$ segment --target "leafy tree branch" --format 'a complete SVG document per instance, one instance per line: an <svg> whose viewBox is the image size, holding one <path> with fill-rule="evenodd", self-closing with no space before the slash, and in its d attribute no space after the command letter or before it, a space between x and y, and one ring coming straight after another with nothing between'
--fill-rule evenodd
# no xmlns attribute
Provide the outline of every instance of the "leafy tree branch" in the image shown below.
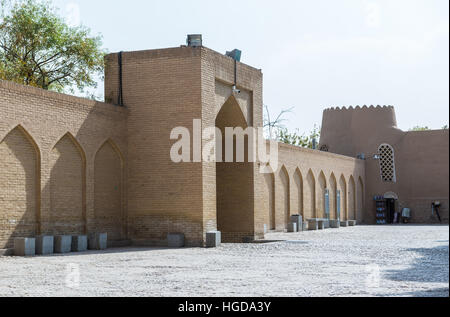
<svg viewBox="0 0 450 317"><path fill-rule="evenodd" d="M89 29L83 26L72 27L68 25L63 18L58 15L57 11L48 0L0 0L0 79L13 81L21 84L34 86L49 90L63 91L68 88L72 93L75 86L82 92L89 87L96 87L95 75L102 75L104 68L104 59L105 51L101 49L102 41L101 36L92 36Z"/></svg>

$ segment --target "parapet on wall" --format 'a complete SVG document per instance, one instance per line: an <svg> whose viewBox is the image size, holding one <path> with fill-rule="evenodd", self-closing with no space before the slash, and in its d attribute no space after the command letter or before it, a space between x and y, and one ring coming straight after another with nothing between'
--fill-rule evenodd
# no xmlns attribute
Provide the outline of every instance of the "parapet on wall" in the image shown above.
<svg viewBox="0 0 450 317"><path fill-rule="evenodd" d="M441 214L443 222L448 222L448 215L449 167L448 163L449 143L448 130L424 131L403 131L397 128L395 110L392 106L378 107L332 108L324 111L321 141L320 147L328 147L328 151L354 157L359 154L365 154L367 184L366 189L366 200L368 204L363 218L369 223L375 223L375 217L373 197L383 195L388 192L393 192L398 196L397 211L401 212L403 207L410 208L412 216L410 221L417 223L432 223L438 221L436 215L431 214L431 202L440 201L442 205ZM380 161L373 156L379 152L380 145L386 145L392 148L393 153L395 177L390 181L382 180Z"/></svg>
<svg viewBox="0 0 450 317"><path fill-rule="evenodd" d="M323 113L322 132L321 137L320 146L326 146L330 152L336 153L353 157L360 153L361 148L369 144L375 139L382 138L383 134L390 135L397 132L401 132L397 127L397 122L394 106L364 106L362 107L358 106L355 108L351 107L335 108L326 109Z"/></svg>
<svg viewBox="0 0 450 317"><path fill-rule="evenodd" d="M124 197L126 190L126 178L127 144L126 131L127 109L107 104L15 84L10 82L0 81L0 234L0 249L12 247L13 238L17 236L33 236L37 234L80 234L96 231L106 231L112 240L126 239L126 204Z"/></svg>

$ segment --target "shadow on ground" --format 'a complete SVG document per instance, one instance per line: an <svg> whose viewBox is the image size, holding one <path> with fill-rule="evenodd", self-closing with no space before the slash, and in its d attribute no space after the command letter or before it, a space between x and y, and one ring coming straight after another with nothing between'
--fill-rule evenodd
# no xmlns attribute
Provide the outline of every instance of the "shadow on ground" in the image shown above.
<svg viewBox="0 0 450 317"><path fill-rule="evenodd" d="M386 270L385 277L391 280L396 281L423 282L421 283L449 283L449 245L444 246L439 246L432 248L416 248L408 249L405 251L420 253L421 255L409 268L401 270ZM445 288L446 291L448 295L448 288Z"/></svg>
<svg viewBox="0 0 450 317"><path fill-rule="evenodd" d="M164 250L187 249L192 249L189 247L178 248L160 247L121 247L119 248L109 248L105 250L90 250L82 252L73 252L61 254L57 253L46 255L37 255L32 257L40 258L44 258L49 257L47 258L58 257L73 257L85 255L110 254L130 253L137 252L143 252L160 251Z"/></svg>
<svg viewBox="0 0 450 317"><path fill-rule="evenodd" d="M396 293L395 297L434 297L449 297L449 289L448 287L446 288L438 288L426 290L421 290L403 293L397 294ZM394 295L390 294L377 294L377 296L382 297L391 297Z"/></svg>

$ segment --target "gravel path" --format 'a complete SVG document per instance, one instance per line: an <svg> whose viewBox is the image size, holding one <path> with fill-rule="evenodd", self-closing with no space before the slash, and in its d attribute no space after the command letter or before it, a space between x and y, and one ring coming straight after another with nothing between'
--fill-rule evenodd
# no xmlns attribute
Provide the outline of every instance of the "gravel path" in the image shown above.
<svg viewBox="0 0 450 317"><path fill-rule="evenodd" d="M112 249L102 252L91 252L61 256L51 256L28 258L0 257L0 296L309 296L449 296L449 226L415 226L363 226L302 233L272 233L267 235L266 239L273 242L250 244L225 244L216 249L188 248L183 249L133 248Z"/></svg>

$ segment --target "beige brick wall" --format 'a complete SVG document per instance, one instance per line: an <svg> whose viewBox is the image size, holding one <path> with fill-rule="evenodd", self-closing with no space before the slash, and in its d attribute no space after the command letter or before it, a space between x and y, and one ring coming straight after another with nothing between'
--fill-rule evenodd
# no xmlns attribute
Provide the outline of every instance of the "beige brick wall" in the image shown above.
<svg viewBox="0 0 450 317"><path fill-rule="evenodd" d="M358 118L382 121L385 127L382 136L395 146L399 183L388 186L379 182L379 167L371 160L363 161L344 156L279 144L279 168L271 174L260 174L258 163L217 163L200 162L176 164L170 160L170 150L174 142L168 138L174 127L187 127L192 132L193 119L202 119L202 127L261 127L263 118L263 75L261 70L237 62L237 85L242 93L233 95L231 88L234 83L234 60L207 48L175 48L123 53L123 95L125 107L114 106L118 98L118 54L111 54L106 59L105 97L110 103L102 103L0 81L0 248L11 247L13 236L30 236L41 233L72 234L106 230L112 240L130 239L139 244L164 244L168 232L185 233L187 245L202 246L207 231L221 229L225 241L240 242L244 239L263 237L265 229L285 230L290 215L300 213L306 218L325 217L325 190L330 192L330 217L337 218L337 190L341 193L341 218L369 222L373 221L372 195L381 191L397 191L401 197L400 206L413 207L413 221L431 222L430 200L443 201L443 217L448 220L448 131L404 134L395 127L395 114L392 107L343 110L328 110L324 112L324 142L339 153L355 155L357 150L369 155L379 141L358 131L372 131ZM427 187L412 185L427 179ZM195 150L191 144L191 159ZM431 158L429 153L439 153Z"/></svg>
<svg viewBox="0 0 450 317"><path fill-rule="evenodd" d="M293 214L300 214L306 219L325 216L324 211L324 193L327 188L330 192L330 218L336 219L335 203L337 190L341 190L341 219L350 219L362 222L365 213L364 196L364 191L362 187L358 192L352 190L357 188L346 185L353 179L361 179L362 185L365 178L365 166L364 161L343 156L309 149L303 149L284 144L279 144L279 169L272 175L275 179L275 208L276 230L284 230L286 226L285 212L289 209L289 216ZM255 218L263 220L255 222L255 236L260 235L264 230L264 225L270 229L270 220L269 197L262 190L262 194L259 198L261 202L255 210ZM286 206L286 195L284 189L289 187L289 193L288 206ZM269 176L260 174L258 178L267 179ZM287 177L289 186L285 186ZM352 210L352 214L348 214L348 210ZM339 181L334 180L339 175ZM260 192L256 187L254 192ZM263 188L267 188L267 181ZM355 203L354 207L348 206Z"/></svg>
<svg viewBox="0 0 450 317"><path fill-rule="evenodd" d="M8 248L13 246L13 237L28 236L36 234L37 230L38 204L38 173L39 163L38 154L34 146L28 138L25 131L19 127L10 132L3 140L0 144L0 182L2 189L0 192L0 248Z"/></svg>
<svg viewBox="0 0 450 317"><path fill-rule="evenodd" d="M85 231L85 175L86 171L84 154L74 138L67 133L54 147L51 152L50 159L50 163L52 167L50 177L50 221L52 225L48 232L52 234L83 234Z"/></svg>
<svg viewBox="0 0 450 317"><path fill-rule="evenodd" d="M269 175L260 174L258 164L253 164L253 190L248 193L244 188L245 181L234 179L234 186L241 193L253 196L253 206L249 204L245 215L253 214L253 232L236 234L234 241L250 236L255 237L263 236L265 224L268 230L275 226L278 231L286 228L287 216L300 212L308 218L323 216L324 212L324 203L323 199L325 187L331 190L330 206L335 199L335 194L339 188L336 180L336 189L329 188L328 180L332 173L343 179L345 188L342 189L341 210L341 218L346 217L347 199L348 194L346 185L353 174L364 180L364 162L359 160L338 155L316 151L300 149L285 145L280 145L280 163L279 170ZM234 82L234 61L220 54L205 48L202 51L202 98L203 124L207 126L213 126L215 118L227 103L231 95L231 87ZM248 126L261 127L263 115L262 108L262 87L263 83L261 71L241 63L237 63L238 79L237 85L242 93L235 96L240 108L240 113L245 119ZM204 188L203 194L205 222L215 223L215 213L220 214L215 208L216 190L216 172L212 166L205 165L203 170ZM225 212L227 219L228 225L238 227L244 224L242 216L230 209ZM361 221L364 207L360 204L360 209L354 217ZM232 190L226 194L232 199ZM233 210L242 210L242 205ZM307 179L309 169L311 173ZM219 178L218 185L222 182Z"/></svg>
<svg viewBox="0 0 450 317"><path fill-rule="evenodd" d="M330 214L330 218L333 219L337 219L337 189L337 183L336 178L333 172L332 172L329 178L328 183L329 194ZM360 208L362 211L363 207L361 204ZM363 193L360 193L361 197L363 197Z"/></svg>
<svg viewBox="0 0 450 317"><path fill-rule="evenodd" d="M40 233L53 234L93 232L103 228L96 228L94 197L94 190L96 183L94 175L94 167L95 155L108 139L123 153L125 166L127 151L126 122L128 110L107 104L19 85L8 82L0 81L0 218L0 249L12 247L12 238L16 236L33 236ZM126 202L121 205L122 214L126 214ZM126 185L121 189L126 192ZM117 199L111 195L110 200Z"/></svg>
<svg viewBox="0 0 450 317"><path fill-rule="evenodd" d="M326 145L331 152L354 157L363 152L366 157L366 182L363 187L357 177L354 178L356 192L365 191L365 206L364 222L371 224L375 224L375 204L373 199L375 195L382 196L388 192L393 192L398 196L397 211L401 212L402 208L406 207L411 209L411 223L433 223L438 222L436 215L432 215L431 203L438 200L442 203L441 214L444 224L449 222L449 130L411 131L402 131L397 126L396 114L393 106L375 107L333 108L324 110L321 139L321 145ZM379 161L372 159L381 144L388 144L392 146L395 156L396 182L382 182ZM356 205L358 211L361 203L357 198ZM353 202L349 200L349 206L353 208ZM353 214L353 209L348 210Z"/></svg>
<svg viewBox="0 0 450 317"><path fill-rule="evenodd" d="M100 149L95 156L94 175L95 179L94 184L94 210L96 225L99 231L108 233L108 238L112 240L121 240L126 238L123 225L125 222L126 218L123 212L123 156L113 143L107 141Z"/></svg>
<svg viewBox="0 0 450 317"><path fill-rule="evenodd" d="M304 183L303 177L300 172L299 169L296 169L293 175L293 179L292 183L293 188L291 200L291 213L296 214L302 214L304 209L303 205L304 197L303 198L304 194L303 188L304 188L303 182Z"/></svg>
<svg viewBox="0 0 450 317"><path fill-rule="evenodd" d="M347 188L347 182L344 175L342 173L340 179L339 177L338 190L340 191L341 195L340 203L341 207L340 209L341 213L340 214L340 218L343 220L349 220L348 217L348 212L347 203L348 199Z"/></svg>
<svg viewBox="0 0 450 317"><path fill-rule="evenodd" d="M185 127L192 131L193 119L202 119L201 86L201 49L181 48L165 49L123 53L123 91L124 103L129 111L126 134L128 141L128 185L127 196L129 224L128 228L129 238L141 244L163 244L169 232L180 232L185 234L187 245L203 245L203 240L202 162L177 164L171 161L170 150L175 141L170 141L170 134L173 128ZM110 54L106 60L105 95L108 101L116 101L118 90L118 54ZM191 141L191 156L193 150Z"/></svg>
<svg viewBox="0 0 450 317"><path fill-rule="evenodd" d="M256 189L268 191L266 187L258 187L255 183L256 164L252 163L241 164L237 163L219 164L215 167L204 163L203 174L204 188L203 193L204 213L205 231L211 230L216 222L219 230L224 231L223 235L224 241L240 242L244 239L255 238L255 211L256 198L255 193ZM204 127L213 127L220 112L229 108L229 103L233 102L235 107L227 113L225 122L218 122L218 127L257 126L262 126L262 71L241 63L237 63L237 86L242 93L232 95L231 87L234 83L234 61L230 58L203 47L202 52L202 119ZM222 188L228 188L227 192ZM264 181L260 184L264 186Z"/></svg>
<svg viewBox="0 0 450 317"><path fill-rule="evenodd" d="M4 248L13 234L56 233L82 233L97 230L106 231L112 240L131 239L137 244L164 244L168 232L185 233L187 245L203 246L206 231L221 229L225 241L240 242L244 239L263 237L265 229L285 230L291 214L301 213L305 218L324 217L324 190L330 189L331 217L337 217L334 206L336 191L341 189L341 218L362 219L364 189L355 185L365 181L364 162L352 158L280 144L280 168L272 174L260 174L258 163L214 163L200 162L176 164L170 160L170 149L175 141L168 138L174 127L187 127L192 132L192 119L202 119L202 128L211 127L262 126L262 90L263 80L261 71L237 62L239 94L232 95L231 87L234 83L234 60L206 48L179 48L123 53L123 94L125 107L95 102L0 81L2 116L0 123L0 143L2 165L11 167L0 171L4 183L14 185L1 187L1 208L10 211L2 214L0 232ZM111 54L106 59L105 97L113 103L118 100L118 54ZM25 230L13 222L17 217ZM352 178L358 182L349 186ZM191 146L191 159L195 149ZM14 183L13 178L21 180Z"/></svg>

